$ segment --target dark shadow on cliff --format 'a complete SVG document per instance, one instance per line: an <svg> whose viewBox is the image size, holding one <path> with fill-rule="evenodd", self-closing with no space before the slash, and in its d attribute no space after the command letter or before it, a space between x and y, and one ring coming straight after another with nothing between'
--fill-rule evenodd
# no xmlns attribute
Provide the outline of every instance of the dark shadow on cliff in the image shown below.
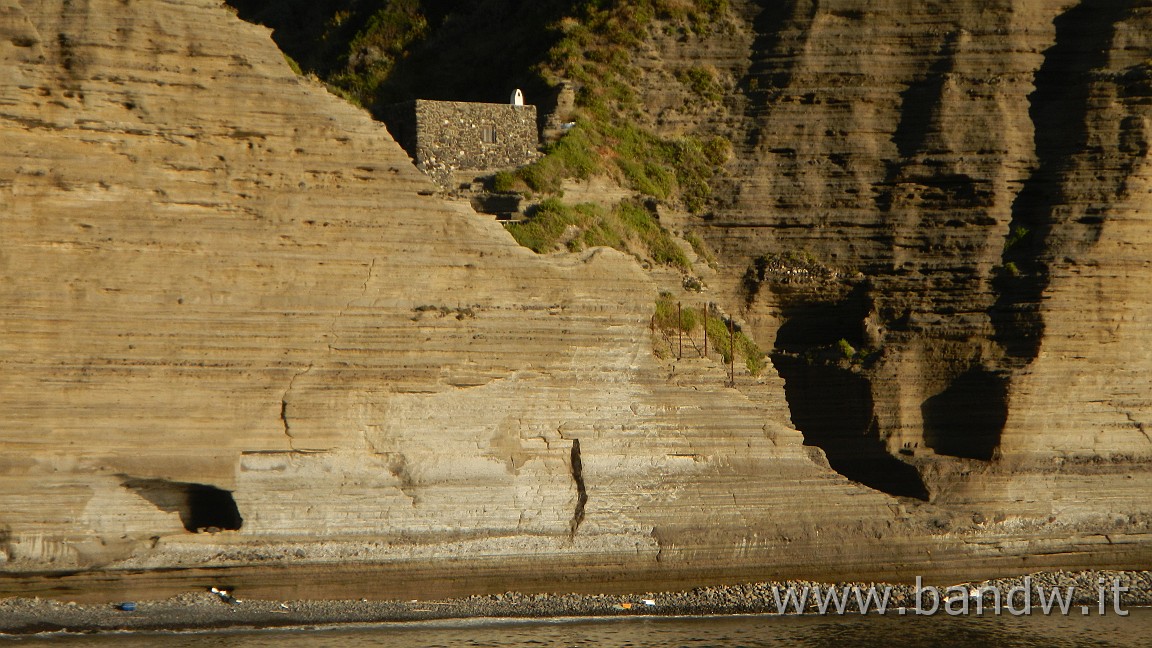
<svg viewBox="0 0 1152 648"><path fill-rule="evenodd" d="M925 444L939 454L972 459L991 460L999 444L1008 413L1007 380L1002 376L977 367L969 370L957 378L942 392L925 400L921 405Z"/></svg>
<svg viewBox="0 0 1152 648"><path fill-rule="evenodd" d="M925 144L927 140L938 110L943 101L943 93L948 74L953 71L957 37L954 33L943 47L938 59L930 66L926 76L911 83L901 94L900 119L893 137L901 159L907 160L919 153L924 153Z"/></svg>
<svg viewBox="0 0 1152 648"><path fill-rule="evenodd" d="M793 425L803 433L806 445L817 446L823 450L832 468L849 479L892 495L928 500L928 492L916 469L888 453L882 441L878 438L870 387L866 379L850 370L833 365L813 363L804 358L785 354L774 354L772 360L778 372L785 380L785 391L791 414Z"/></svg>
<svg viewBox="0 0 1152 648"><path fill-rule="evenodd" d="M195 533L204 530L239 530L244 521L230 492L210 485L155 479L135 479L129 478L122 481L124 486L163 511L178 513L183 526L187 531Z"/></svg>
<svg viewBox="0 0 1152 648"><path fill-rule="evenodd" d="M792 75L792 65L790 59L795 56L795 52L786 41L785 34L801 34L806 32L818 10L818 4L813 0L782 0L777 2L762 3L762 9L753 20L753 28L756 34L752 48L752 63L743 87L767 91L774 88L784 88L790 86ZM757 81L749 86L752 79Z"/></svg>
<svg viewBox="0 0 1152 648"><path fill-rule="evenodd" d="M819 302L788 305L784 310L785 320L778 330L775 345L776 349L793 353L804 353L818 347L834 344L843 339L859 349L863 344L863 322L872 306L865 285L858 285L843 299L836 302Z"/></svg>
<svg viewBox="0 0 1152 648"><path fill-rule="evenodd" d="M1057 256L1076 252L1068 246L1077 240L1090 241L1098 237L1101 223L1081 220L1076 226L1088 227L1090 231L1077 233L1068 241L1070 223L1057 222L1057 209L1067 201L1063 186L1066 172L1073 168L1077 157L1087 152L1088 122L1093 71L1106 66L1117 23L1133 3L1126 0L1086 0L1055 19L1056 36L1054 45L1044 52L1044 62L1035 75L1035 90L1029 97L1038 167L1026 182L1013 204L1009 238L1003 254L1005 271L996 276L993 285L999 297L988 313L996 332L996 340L1017 363L1028 363L1037 356L1045 325L1038 305L1050 281L1048 262Z"/></svg>
<svg viewBox="0 0 1152 648"><path fill-rule="evenodd" d="M966 223L982 226L993 225L997 222L981 213L994 206L994 192L990 183L967 174L954 172L938 159L941 151L932 149L933 138L940 135L940 109L948 100L944 94L949 75L954 72L960 32L950 33L924 75L911 81L901 94L900 116L892 139L900 156L886 164L885 179L875 200L879 212L890 213L896 206L905 216L915 218L904 225L909 228L916 228L923 212L939 212L956 214L946 224L950 226L962 226ZM930 257L937 257L940 251L927 241L921 252ZM960 209L973 210L971 214L957 215ZM914 199L906 196L914 188Z"/></svg>
<svg viewBox="0 0 1152 648"><path fill-rule="evenodd" d="M778 2L759 3L762 7L752 20L755 36L751 49L751 63L745 75L738 83L739 90L747 97L746 114L753 120L743 143L752 152L760 142L761 136L758 122L771 112L773 103L780 90L789 87L793 74L795 49L785 36L804 33L815 17L818 7L814 0L782 0Z"/></svg>
<svg viewBox="0 0 1152 648"><path fill-rule="evenodd" d="M784 299L787 303L783 310L785 321L778 330L772 361L778 373L785 381L785 393L794 426L804 434L805 444L822 448L832 468L849 479L892 495L928 500L928 492L917 470L889 453L878 432L870 383L859 366L844 364L860 360L843 358L843 348L863 349L865 339L863 321L873 307L866 284L858 284L837 301L805 301L792 294ZM779 298L784 287L776 287Z"/></svg>
<svg viewBox="0 0 1152 648"><path fill-rule="evenodd" d="M361 96L368 108L419 98L426 99L506 103L513 89L522 88L529 102L546 110L554 94L535 69L562 34L552 26L573 10L572 3L561 0L409 0L400 3L375 0L227 0L242 19L272 28L274 42L305 71Z"/></svg>

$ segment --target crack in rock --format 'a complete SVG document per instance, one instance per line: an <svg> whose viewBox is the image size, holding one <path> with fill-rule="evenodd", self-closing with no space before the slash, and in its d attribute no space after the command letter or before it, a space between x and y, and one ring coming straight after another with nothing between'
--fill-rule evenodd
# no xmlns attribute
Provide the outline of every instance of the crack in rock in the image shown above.
<svg viewBox="0 0 1152 648"><path fill-rule="evenodd" d="M1136 419L1131 412L1125 411L1123 412L1128 419L1130 423L1134 425L1139 432L1152 444L1152 439L1145 427L1144 423Z"/></svg>
<svg viewBox="0 0 1152 648"><path fill-rule="evenodd" d="M289 384L282 396L280 414L280 419L283 426L284 434L288 441L289 448L295 452L297 449L294 444L295 438L291 431L291 425L288 414L289 402L289 398L297 379L311 371L314 365L309 364L307 368L294 374L290 380Z"/></svg>
<svg viewBox="0 0 1152 648"><path fill-rule="evenodd" d="M337 324L343 318L356 302L366 297L368 293L369 285L372 280L377 259L372 258L368 267L366 276L363 282L362 287L361 294L351 300L340 310L335 314L329 327L329 331L332 341L327 345L330 352L340 350L334 345L340 341L340 336L337 332Z"/></svg>
<svg viewBox="0 0 1152 648"><path fill-rule="evenodd" d="M574 537L585 517L585 509L588 499L585 481L583 475L580 440L574 438L570 457L571 473L577 489L577 500L573 516L570 525L570 537Z"/></svg>

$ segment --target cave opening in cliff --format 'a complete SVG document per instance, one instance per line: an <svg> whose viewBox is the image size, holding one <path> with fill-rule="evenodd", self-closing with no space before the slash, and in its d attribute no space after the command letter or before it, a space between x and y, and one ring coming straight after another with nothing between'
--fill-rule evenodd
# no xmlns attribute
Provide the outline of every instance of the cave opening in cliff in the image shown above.
<svg viewBox="0 0 1152 648"><path fill-rule="evenodd" d="M787 304L784 310L785 320L778 330L774 346L779 350L796 353L805 353L819 347L832 345L843 339L857 349L864 345L864 321L873 306L867 295L865 286L859 284L845 298L832 302L809 302L799 301Z"/></svg>
<svg viewBox="0 0 1152 648"><path fill-rule="evenodd" d="M889 453L878 435L870 388L867 379L847 369L833 365L815 364L804 358L788 354L775 354L772 361L785 381L785 392L793 423L804 435L804 444L822 448L831 467L846 478L894 496L927 500L929 494L917 470Z"/></svg>
<svg viewBox="0 0 1152 648"><path fill-rule="evenodd" d="M806 300L795 294L787 295L784 310L785 321L778 330L772 361L785 383L785 394L794 426L804 434L805 444L821 448L832 468L849 479L891 495L928 500L928 491L917 469L891 454L879 436L870 384L859 366L871 352L867 348L864 322L873 307L865 285L857 285L849 293L834 301L815 299Z"/></svg>
<svg viewBox="0 0 1152 648"><path fill-rule="evenodd" d="M940 454L970 459L991 460L999 444L1008 413L1007 381L1004 377L978 367L969 370L957 378L942 392L925 400L921 406L925 445Z"/></svg>
<svg viewBox="0 0 1152 648"><path fill-rule="evenodd" d="M163 511L177 513L185 530L194 533L208 531L239 530L244 522L231 492L211 485L155 479L128 479L122 484Z"/></svg>

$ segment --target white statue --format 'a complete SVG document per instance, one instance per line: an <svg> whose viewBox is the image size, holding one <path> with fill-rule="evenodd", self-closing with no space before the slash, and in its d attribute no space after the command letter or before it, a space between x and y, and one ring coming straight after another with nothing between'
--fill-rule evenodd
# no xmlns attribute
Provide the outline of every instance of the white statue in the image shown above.
<svg viewBox="0 0 1152 648"><path fill-rule="evenodd" d="M511 99L511 104L515 106L524 106L524 100L523 95L520 89L516 89L512 94Z"/></svg>

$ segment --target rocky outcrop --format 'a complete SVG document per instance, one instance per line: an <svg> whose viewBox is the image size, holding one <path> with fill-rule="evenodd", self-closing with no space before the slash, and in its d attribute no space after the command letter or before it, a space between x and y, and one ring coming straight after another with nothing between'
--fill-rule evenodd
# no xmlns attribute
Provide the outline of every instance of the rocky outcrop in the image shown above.
<svg viewBox="0 0 1152 648"><path fill-rule="evenodd" d="M1051 467L1016 473L972 459L940 465L932 493L944 506L886 494L839 475L790 423L778 379L743 375L731 389L716 358L658 359L649 325L657 288L630 257L607 250L541 258L520 247L494 221L439 198L380 124L292 72L262 28L247 25L213 0L182 0L159 5L101 0L26 3L0 2L0 161L4 232L0 248L0 523L6 588L37 591L25 573L76 569L105 579L144 570L186 585L170 568L231 570L268 591L285 586L259 567L296 565L312 574L365 574L366 565L401 576L379 592L396 595L433 580L461 593L580 582L748 579L757 575L902 578L918 572L985 574L1046 565L1132 563L1148 556L1147 469L1140 463L1110 471ZM1045 336L1064 336L1062 356L1012 354L996 341L993 305L1015 313L1031 293L1009 304L991 281L1011 219L1012 185L1034 168L1026 119L1016 112L972 136L993 151L947 172L975 178L937 187L928 142L878 146L898 106L885 92L861 87L846 103L766 94L756 164L775 159L787 173L754 173L734 212L718 216L710 228L730 256L729 287L735 295L742 258L806 246L821 268L820 291L801 281L791 302L757 295L748 322L762 332L807 314L834 323L845 300L874 321L885 350L872 374L842 379L874 402L875 418L840 396L831 410L860 421L860 448L876 454L888 448L870 427L917 433L897 415L975 369L974 383L1005 386L1011 402L1001 453L1033 451L1019 406L1076 365L1072 350L1086 329L1072 318L1084 284L1111 295L1094 320L1107 320L1136 293L1108 293L1102 276L1141 270L1133 249L1088 269L1047 256ZM1121 170L1131 203L1114 203L1092 256L1139 226L1137 174ZM969 193L956 227L921 226L933 213L914 206ZM1109 392L1133 414L1128 428L1142 430L1141 392L1091 386L1087 377L1073 397ZM1021 46L1019 93L1041 61L1046 31ZM827 111L846 135L833 137L800 129L804 112ZM819 180L839 141L849 143L842 185ZM957 35L956 56L973 66L986 55ZM923 307L910 273L939 288ZM986 129L1003 123L1018 127L1007 146ZM903 397L879 387L882 376L902 377ZM1115 333L1125 340L1141 336L1136 315ZM1138 147L1139 120L1129 117L1123 141ZM848 288L824 281L868 272ZM864 242L837 238L860 230L878 233ZM994 218L979 216L983 201L1003 207ZM911 54L903 78L925 74ZM939 138L957 132L941 112ZM837 26L859 19L851 13L825 19ZM1060 507L1048 500L1052 487L1068 495ZM1018 486L1023 496L1007 507L1004 493ZM904 169L886 168L888 157L908 158ZM1045 234L1043 250L1055 250L1059 235ZM940 485L967 486L949 499ZM1002 114L988 104L982 120Z"/></svg>
<svg viewBox="0 0 1152 648"><path fill-rule="evenodd" d="M645 562L673 559L678 547L715 553L697 531L745 539L755 528L780 524L733 504L809 513L802 499L780 504L772 494L795 486L780 473L808 476L815 489L861 501L849 518L892 517L887 501L810 462L796 434L703 368L681 385L653 355L648 324L656 291L632 260L610 251L542 260L519 246L494 222L438 198L380 124L293 74L261 29L243 23L214 2L183 2L164 9L96 3L5 7L5 95L3 99L5 184L3 395L5 569L12 571L89 567L194 566L251 562L251 545L268 546L265 556L319 560L434 558L474 547L506 556L620 554Z"/></svg>
<svg viewBox="0 0 1152 648"><path fill-rule="evenodd" d="M906 3L788 2L767 7L737 2L750 58L722 57L713 64L739 81L727 107L745 120L728 131L739 149L728 170L732 177L713 214L696 225L720 252L731 303L746 303L746 317L760 339L776 341L776 366L788 382L793 418L811 442L831 447L868 442L885 456L841 465L846 475L888 465L871 483L890 492L909 492L884 486L895 460L917 469L930 498L941 503L955 496L969 470L1021 473L1025 464L1049 474L1070 463L1119 462L1140 473L1152 450L1147 434L1152 367L1147 360L1146 300L1139 290L1149 272L1137 251L1148 227L1138 214L1145 201L1147 95L1147 7L1130 2L911 5ZM824 400L830 390L854 413L795 418ZM764 270L781 262L800 271L810 264L832 270L826 277L800 281L792 274ZM985 477L980 496L1013 503L1019 484L991 494ZM704 42L703 52L724 51Z"/></svg>

